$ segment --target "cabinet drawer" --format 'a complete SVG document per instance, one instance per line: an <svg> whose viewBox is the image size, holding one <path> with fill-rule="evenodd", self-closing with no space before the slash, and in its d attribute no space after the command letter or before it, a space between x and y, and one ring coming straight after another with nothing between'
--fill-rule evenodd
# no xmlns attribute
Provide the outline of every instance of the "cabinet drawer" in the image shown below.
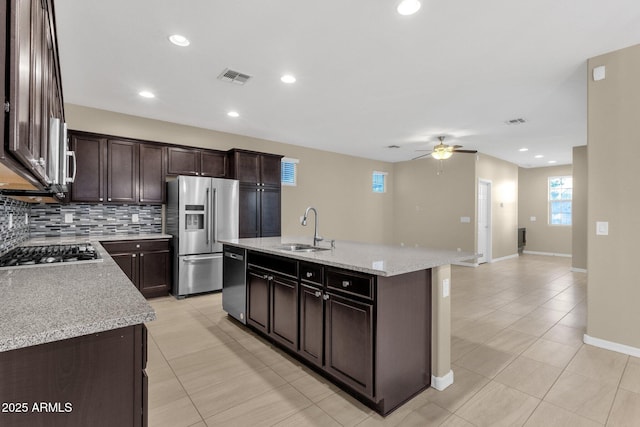
<svg viewBox="0 0 640 427"><path fill-rule="evenodd" d="M154 251L169 250L169 241L166 239L161 239L157 240L132 240L120 241L102 242L101 244L109 254L121 253L125 253L149 251Z"/></svg>
<svg viewBox="0 0 640 427"><path fill-rule="evenodd" d="M298 273L298 262L293 259L275 256L270 255L258 252L249 251L247 255L247 261L249 266L259 267L259 268L274 272L297 279Z"/></svg>
<svg viewBox="0 0 640 427"><path fill-rule="evenodd" d="M330 268L326 268L326 280L327 288L350 294L361 296L369 299L373 299L373 277L366 275L361 275L354 273Z"/></svg>
<svg viewBox="0 0 640 427"><path fill-rule="evenodd" d="M300 279L305 282L316 283L314 284L322 285L324 281L324 268L320 265L313 264L302 262L300 262L299 271L300 269Z"/></svg>

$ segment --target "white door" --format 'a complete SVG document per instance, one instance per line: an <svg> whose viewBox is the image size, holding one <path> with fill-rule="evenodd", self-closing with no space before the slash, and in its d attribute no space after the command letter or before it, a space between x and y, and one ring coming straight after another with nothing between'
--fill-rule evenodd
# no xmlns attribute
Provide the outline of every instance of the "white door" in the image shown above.
<svg viewBox="0 0 640 427"><path fill-rule="evenodd" d="M491 203L491 183L487 181L479 181L478 185L477 216L477 253L482 254L477 261L479 263L485 263L491 260L491 213L490 209Z"/></svg>

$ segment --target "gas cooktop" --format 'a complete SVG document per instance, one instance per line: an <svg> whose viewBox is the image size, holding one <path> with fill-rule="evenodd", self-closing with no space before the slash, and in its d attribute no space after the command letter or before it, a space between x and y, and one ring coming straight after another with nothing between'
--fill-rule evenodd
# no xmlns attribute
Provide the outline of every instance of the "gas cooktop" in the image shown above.
<svg viewBox="0 0 640 427"><path fill-rule="evenodd" d="M17 247L0 257L0 267L15 267L20 266L43 265L65 262L97 261L101 259L98 253L90 243L82 243L80 244L69 244L38 246L29 246Z"/></svg>

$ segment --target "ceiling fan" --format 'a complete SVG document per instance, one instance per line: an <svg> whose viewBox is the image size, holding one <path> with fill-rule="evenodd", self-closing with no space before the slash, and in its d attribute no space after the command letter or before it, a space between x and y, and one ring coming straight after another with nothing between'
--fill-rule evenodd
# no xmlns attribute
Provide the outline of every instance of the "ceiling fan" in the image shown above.
<svg viewBox="0 0 640 427"><path fill-rule="evenodd" d="M438 139L440 143L433 147L431 151L425 154L416 157L411 160L419 159L430 155L434 158L438 160L445 160L451 157L454 152L463 153L477 153L477 150L461 150L462 146L460 145L448 145L443 143L445 136L439 136ZM423 150L416 150L419 151L425 151Z"/></svg>

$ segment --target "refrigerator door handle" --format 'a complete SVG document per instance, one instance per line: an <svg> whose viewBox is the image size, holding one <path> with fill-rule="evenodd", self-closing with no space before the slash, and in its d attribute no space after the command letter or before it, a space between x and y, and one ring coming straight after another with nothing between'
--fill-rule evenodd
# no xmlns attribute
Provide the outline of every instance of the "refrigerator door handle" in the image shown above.
<svg viewBox="0 0 640 427"><path fill-rule="evenodd" d="M204 256L202 255L192 256L188 256L182 257L182 260L186 263L190 263L207 262L213 259L222 258L222 254L216 253L214 254Z"/></svg>
<svg viewBox="0 0 640 427"><path fill-rule="evenodd" d="M204 225L205 229L206 242L207 246L210 242L210 234L209 225L210 219L209 219L211 214L210 211L210 200L209 193L210 191L208 187L206 190L206 196L205 217Z"/></svg>
<svg viewBox="0 0 640 427"><path fill-rule="evenodd" d="M217 221L217 192L215 187L213 190L213 205L211 215L212 225L211 227L213 231L213 243L217 243L217 230L218 226Z"/></svg>

